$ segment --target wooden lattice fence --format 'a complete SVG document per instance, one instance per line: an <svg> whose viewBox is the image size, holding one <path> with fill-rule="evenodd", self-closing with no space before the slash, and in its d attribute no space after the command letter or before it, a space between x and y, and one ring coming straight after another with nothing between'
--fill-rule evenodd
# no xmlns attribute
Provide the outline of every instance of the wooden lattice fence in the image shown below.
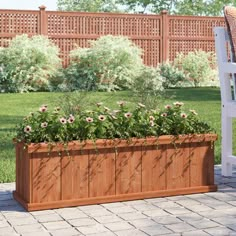
<svg viewBox="0 0 236 236"><path fill-rule="evenodd" d="M69 61L69 52L74 48L76 44L82 47L89 47L88 41L96 39L103 35L122 35L127 36L143 49L143 59L145 64L154 66L167 59L172 60L175 58L177 52L187 53L196 49L201 49L207 51L214 51L213 27L225 25L223 17L208 17L178 16L168 15L165 10L159 15L125 14L103 13L64 12L54 11L46 11L44 6L40 6L39 11L13 10L0 10L0 46L7 46L10 40L17 35L22 34L35 35L40 34L47 35L54 43L58 45L61 50L61 56L64 66L68 65Z"/></svg>

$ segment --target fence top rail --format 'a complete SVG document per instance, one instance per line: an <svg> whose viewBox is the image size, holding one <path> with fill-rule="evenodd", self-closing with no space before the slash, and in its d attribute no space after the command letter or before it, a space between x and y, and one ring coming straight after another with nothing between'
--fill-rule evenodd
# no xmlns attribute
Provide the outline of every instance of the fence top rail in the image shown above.
<svg viewBox="0 0 236 236"><path fill-rule="evenodd" d="M208 16L194 16L180 15L182 16L178 15L168 15L168 18L171 19L176 19L180 20L178 19L191 20L207 20L205 19L214 20L224 20L224 17L219 17L221 16L216 17Z"/></svg>
<svg viewBox="0 0 236 236"><path fill-rule="evenodd" d="M27 13L28 14L29 13L38 14L40 10L22 10L8 9L0 9L0 14L3 13L10 13L8 14L17 13Z"/></svg>
<svg viewBox="0 0 236 236"><path fill-rule="evenodd" d="M154 18L156 19L161 18L161 15L147 14L137 14L119 13L97 13L85 12L61 11L45 11L49 14L52 14L68 16L85 16L108 17L113 17L117 16L117 17L136 18Z"/></svg>

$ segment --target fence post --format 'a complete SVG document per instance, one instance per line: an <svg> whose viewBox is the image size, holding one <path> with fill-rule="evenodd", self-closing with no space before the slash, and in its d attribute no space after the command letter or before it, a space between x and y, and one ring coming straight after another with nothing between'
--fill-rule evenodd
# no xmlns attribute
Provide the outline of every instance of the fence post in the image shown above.
<svg viewBox="0 0 236 236"><path fill-rule="evenodd" d="M169 31L168 16L168 12L167 10L163 10L162 12L161 10L162 22L162 49L161 47L162 53L161 62L163 62L169 59Z"/></svg>
<svg viewBox="0 0 236 236"><path fill-rule="evenodd" d="M39 7L40 11L39 18L39 34L43 35L47 35L48 33L48 25L46 12L45 9L47 8L43 5Z"/></svg>

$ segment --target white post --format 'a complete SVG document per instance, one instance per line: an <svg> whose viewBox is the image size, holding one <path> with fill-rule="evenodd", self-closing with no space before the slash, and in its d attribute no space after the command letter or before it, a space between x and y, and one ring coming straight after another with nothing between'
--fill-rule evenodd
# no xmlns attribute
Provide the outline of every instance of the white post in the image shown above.
<svg viewBox="0 0 236 236"><path fill-rule="evenodd" d="M233 112L231 112L232 104L233 101L231 91L231 87L229 75L232 71L226 71L224 65L228 62L227 47L226 47L228 39L228 35L223 27L217 27L214 29L215 37L215 43L217 59L219 72L220 85L221 93L221 111L222 145L221 159L222 169L222 176L232 176L232 164L229 157L232 157L232 122ZM236 108L236 102L235 104L235 110Z"/></svg>

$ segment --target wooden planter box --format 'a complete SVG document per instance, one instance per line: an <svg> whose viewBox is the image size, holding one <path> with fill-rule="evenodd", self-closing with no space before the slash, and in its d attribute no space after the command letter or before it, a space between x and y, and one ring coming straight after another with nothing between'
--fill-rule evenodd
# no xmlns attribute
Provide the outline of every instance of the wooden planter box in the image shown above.
<svg viewBox="0 0 236 236"><path fill-rule="evenodd" d="M42 143L38 144L31 144L25 147L23 143L16 143L16 191L14 191L14 198L18 201L29 211L82 205L103 203L148 198L169 196L216 191L217 187L214 183L214 142L217 138L217 135L207 134L206 135L182 136L178 138L171 136L162 136L158 138L136 139L132 139L132 141L122 140L97 140L95 145L90 141L81 143L77 141L68 143L68 151L65 151L63 145L56 145L50 152L47 144Z"/></svg>

